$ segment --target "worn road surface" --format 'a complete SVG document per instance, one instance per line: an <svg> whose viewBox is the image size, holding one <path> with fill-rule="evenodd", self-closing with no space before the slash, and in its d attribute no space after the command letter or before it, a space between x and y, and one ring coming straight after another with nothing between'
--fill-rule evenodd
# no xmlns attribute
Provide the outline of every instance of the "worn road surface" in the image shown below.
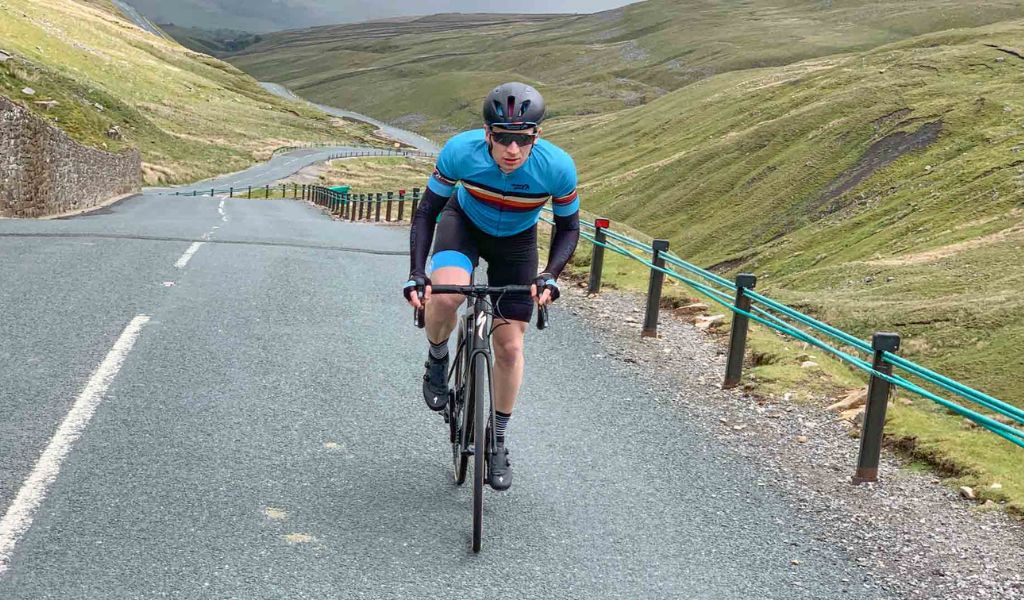
<svg viewBox="0 0 1024 600"><path fill-rule="evenodd" d="M406 229L337 222L302 201L175 197L150 191L89 215L49 221L0 220L0 546L0 599L60 598L876 598L864 574L836 548L823 544L775 489L756 486L757 472L688 420L684 408L639 394L643 386L622 365L596 352L585 320L554 308L552 329L528 334L527 376L510 433L516 483L509 492L486 495L484 546L479 556L470 552L471 489L453 486L443 421L425 407L418 388L426 346L398 292L408 270ZM286 155L246 176L272 179L332 149ZM213 183L221 188L238 175Z"/></svg>

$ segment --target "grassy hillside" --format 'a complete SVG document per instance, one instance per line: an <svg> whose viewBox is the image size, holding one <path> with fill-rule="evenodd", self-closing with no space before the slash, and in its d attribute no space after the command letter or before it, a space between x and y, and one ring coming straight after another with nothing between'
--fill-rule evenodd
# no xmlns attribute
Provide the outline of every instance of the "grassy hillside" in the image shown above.
<svg viewBox="0 0 1024 600"><path fill-rule="evenodd" d="M171 24L161 24L161 29L185 47L195 51L217 57L236 52L262 40L262 35L230 29L208 29L192 27L183 27Z"/></svg>
<svg viewBox="0 0 1024 600"><path fill-rule="evenodd" d="M142 150L146 183L183 182L243 168L267 155L276 147L304 141L354 140L366 137L367 130L338 125L306 107L270 96L250 77L230 65L186 49L176 43L144 32L125 20L107 0L0 0L0 48L16 57L0 65L0 92L22 103L59 126L84 143L113 150L132 145ZM32 95L23 93L25 87L36 91Z"/></svg>
<svg viewBox="0 0 1024 600"><path fill-rule="evenodd" d="M271 34L228 60L260 79L282 83L311 100L345 107L438 136L477 123L480 99L498 81L517 79L533 83L549 98L553 116L601 114L651 102L666 93L720 73L751 68L784 65L810 58L864 49L951 27L969 27L1024 16L1019 0L849 0L830 2L806 0L650 0L590 16L524 17L489 15L441 15L405 21L315 28Z"/></svg>
<svg viewBox="0 0 1024 600"><path fill-rule="evenodd" d="M1019 292L1024 282L1024 124L1024 19L983 27L925 35L869 51L807 61L780 68L756 69L724 74L673 92L646 106L594 118L565 119L550 128L551 137L572 151L580 168L585 208L670 240L674 251L725 274L757 272L760 290L866 339L874 331L897 330L905 340L900 353L1014 404L1024 407L1024 389L1018 376L1024 369L1024 303ZM888 429L908 441L920 453L962 474L973 486L1002 481L1013 509L1024 514L1024 475L1019 470L1021 451L991 434L978 432L925 399L896 405ZM759 386L801 390L822 374L803 372L804 381L776 365L757 369Z"/></svg>
<svg viewBox="0 0 1024 600"><path fill-rule="evenodd" d="M1024 367L1024 355L1007 352L1024 338L1024 303L1015 292L1024 281L1024 272L1014 266L1024 242L1024 105L1019 90L1024 81L1024 61L1011 49L1024 47L1024 21L929 35L867 52L800 63L786 68L751 70L720 76L667 95L647 106L597 118L566 120L550 129L554 139L571 149L580 167L587 207L669 240L680 254L724 272L757 271L763 288L859 334L892 328L910 337L907 352L949 373L1024 406L1024 389L1015 375Z"/></svg>

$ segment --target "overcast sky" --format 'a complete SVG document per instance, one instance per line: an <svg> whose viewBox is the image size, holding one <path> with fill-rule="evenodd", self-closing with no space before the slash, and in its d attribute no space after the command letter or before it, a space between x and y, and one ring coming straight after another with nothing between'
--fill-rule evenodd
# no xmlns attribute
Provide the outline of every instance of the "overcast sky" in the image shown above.
<svg viewBox="0 0 1024 600"><path fill-rule="evenodd" d="M425 15L449 12L590 13L606 10L633 3L629 0L477 0L125 0L155 22L210 28L225 27L259 31L369 20L399 16Z"/></svg>

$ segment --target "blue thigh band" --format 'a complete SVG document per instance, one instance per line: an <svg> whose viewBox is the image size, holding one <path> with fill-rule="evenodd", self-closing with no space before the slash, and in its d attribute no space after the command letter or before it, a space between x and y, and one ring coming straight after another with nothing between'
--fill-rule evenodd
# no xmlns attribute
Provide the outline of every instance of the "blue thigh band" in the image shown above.
<svg viewBox="0 0 1024 600"><path fill-rule="evenodd" d="M472 261L463 253L453 250L445 250L434 254L431 259L428 266L428 272L432 272L438 269L448 267L457 267L463 269L468 273L472 273L473 269Z"/></svg>

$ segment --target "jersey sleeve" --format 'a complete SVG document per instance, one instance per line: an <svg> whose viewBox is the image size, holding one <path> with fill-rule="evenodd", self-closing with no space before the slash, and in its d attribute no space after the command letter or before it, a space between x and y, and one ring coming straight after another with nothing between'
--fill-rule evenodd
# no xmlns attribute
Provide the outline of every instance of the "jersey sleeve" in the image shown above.
<svg viewBox="0 0 1024 600"><path fill-rule="evenodd" d="M577 175L575 165L569 156L565 155L554 175L551 193L554 215L561 217L567 217L579 212L579 200L577 190Z"/></svg>
<svg viewBox="0 0 1024 600"><path fill-rule="evenodd" d="M437 160L434 171L428 181L428 188L436 194L445 197L450 197L453 193L455 184L460 180L456 160L457 152L454 146L453 140L449 140L442 149Z"/></svg>

